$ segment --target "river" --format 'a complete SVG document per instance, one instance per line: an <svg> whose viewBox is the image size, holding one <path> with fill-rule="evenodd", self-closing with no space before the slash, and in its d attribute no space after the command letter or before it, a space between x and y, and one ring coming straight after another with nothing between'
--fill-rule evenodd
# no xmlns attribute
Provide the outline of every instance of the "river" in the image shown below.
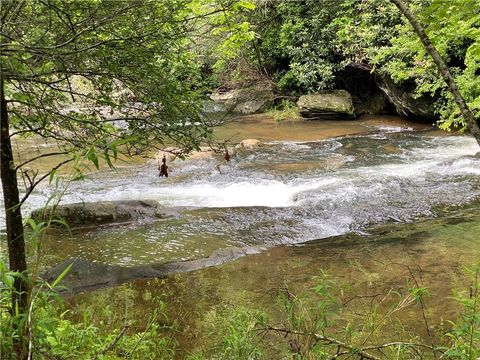
<svg viewBox="0 0 480 360"><path fill-rule="evenodd" d="M156 294L170 288L169 303L182 313L183 325L188 324L190 330L178 337L186 349L198 347L200 340L191 340L205 312L220 304L238 301L268 309L272 302L263 295L273 288L287 284L301 292L314 285L314 278L323 268L346 281L355 283L355 290L368 293L402 286L409 266L422 269L424 282L438 297L432 301L432 313L453 317L456 310L446 298L455 286L466 283L460 272L462 267L479 261L480 206L480 159L474 156L479 151L475 140L469 136L446 134L425 125L413 124L399 118L372 117L358 121L276 123L263 116L243 119L216 131L219 136L231 136L234 143L246 138L258 138L262 145L249 149L239 149L228 164L220 156L206 152L183 161L178 159L169 162L170 178L158 178L155 160L119 168L117 172L101 171L90 174L84 181L70 183L61 202L66 203L134 199L156 200L164 206L182 209L180 217L152 222L109 225L74 232L73 236L53 237L46 242L46 263L51 264L73 257L125 267L204 258L226 248L248 248L253 255L219 267L171 277L158 282L137 281L129 284L141 294L148 290ZM42 205L56 190L45 183L35 191L26 206L26 212ZM78 298L87 303L94 301L95 297L84 295ZM103 296L114 296L115 289L103 290ZM410 320L419 314L407 312L402 316ZM140 294L136 301L143 302Z"/></svg>
<svg viewBox="0 0 480 360"><path fill-rule="evenodd" d="M259 249L281 244L294 244L353 232L361 233L366 226L387 222L411 222L424 217L434 217L438 206L467 204L480 196L480 160L473 157L478 148L473 138L465 136L446 136L430 129L396 121L383 123L371 121L350 125L347 131L354 125L356 133L315 140L309 122L306 129L295 130L310 139L304 140L293 134L289 140L277 140L265 139L260 147L237 152L231 162L226 164L220 155L205 154L186 161L176 160L169 163L171 173L168 179L158 177L155 162L120 169L116 172L104 171L91 174L85 181L72 182L63 198L64 203L135 199L156 200L166 207L186 207L182 217L138 226L130 224L101 227L50 243L46 252L56 254L59 258L78 257L113 264L128 266L208 256L214 251L226 247L253 247ZM39 207L55 190L45 185L35 193L29 207ZM284 136L291 132L280 126Z"/></svg>

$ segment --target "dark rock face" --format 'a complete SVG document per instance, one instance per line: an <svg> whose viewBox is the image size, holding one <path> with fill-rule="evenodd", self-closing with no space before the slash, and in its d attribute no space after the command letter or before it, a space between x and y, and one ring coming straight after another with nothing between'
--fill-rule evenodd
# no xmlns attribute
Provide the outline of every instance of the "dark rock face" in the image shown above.
<svg viewBox="0 0 480 360"><path fill-rule="evenodd" d="M300 112L303 117L310 119L354 119L355 117L352 99L351 95L345 90L325 90L316 94L308 95L304 95L300 97L297 103Z"/></svg>
<svg viewBox="0 0 480 360"><path fill-rule="evenodd" d="M235 113L247 115L261 112L271 105L272 105L275 98L274 91L273 93L274 87L272 81L259 81L246 88L236 89L223 93L215 93L211 95L211 99L216 103L222 105L225 110Z"/></svg>
<svg viewBox="0 0 480 360"><path fill-rule="evenodd" d="M436 118L433 107L434 98L423 96L419 98L414 98L414 84L395 84L387 75L376 72L372 73L372 67L367 63L358 63L352 62L343 70L337 74L337 80L336 87L346 89L352 96L355 112L357 116L364 114L397 114L415 120L429 122L434 122Z"/></svg>
<svg viewBox="0 0 480 360"><path fill-rule="evenodd" d="M393 105L398 115L416 120L428 122L434 122L436 119L433 106L434 99L425 95L419 98L415 98L413 94L413 90L406 85L400 85L396 84L390 79L385 76L382 76L377 74L375 78L378 85L388 99Z"/></svg>
<svg viewBox="0 0 480 360"><path fill-rule="evenodd" d="M371 66L366 63L356 63L352 62L336 75L336 88L345 89L351 94L356 115L358 116L366 114L375 115L395 113L395 110L383 92L376 83L375 78L371 71Z"/></svg>
<svg viewBox="0 0 480 360"><path fill-rule="evenodd" d="M373 94L367 99L363 100L358 98L359 97L352 96L356 115L358 116L366 114L373 115L378 115L396 113L393 107L386 97L383 92L380 91Z"/></svg>
<svg viewBox="0 0 480 360"><path fill-rule="evenodd" d="M143 201L139 200L126 200L124 201L104 201L89 203L80 203L60 205L55 209L54 217L63 220L71 227L77 227L114 222L121 222L145 219L165 218L177 216L178 212L173 209L163 209L158 202L150 200ZM45 209L34 210L30 216L34 219L43 219L51 215L52 207Z"/></svg>

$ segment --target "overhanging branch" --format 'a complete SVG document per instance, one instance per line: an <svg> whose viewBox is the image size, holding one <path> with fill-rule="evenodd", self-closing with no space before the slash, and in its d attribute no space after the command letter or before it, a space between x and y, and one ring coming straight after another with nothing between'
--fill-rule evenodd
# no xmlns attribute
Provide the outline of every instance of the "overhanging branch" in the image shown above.
<svg viewBox="0 0 480 360"><path fill-rule="evenodd" d="M41 177L32 184L26 192L22 199L20 201L18 205L18 206L22 206L37 185L42 181L48 177L62 166L74 160L72 159L68 159L66 160L61 162L54 167L48 172Z"/></svg>

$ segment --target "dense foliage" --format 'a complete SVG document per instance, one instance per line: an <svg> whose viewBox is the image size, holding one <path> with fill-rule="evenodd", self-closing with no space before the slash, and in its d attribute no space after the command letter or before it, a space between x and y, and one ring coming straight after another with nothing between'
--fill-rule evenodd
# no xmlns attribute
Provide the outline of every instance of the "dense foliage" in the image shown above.
<svg viewBox="0 0 480 360"><path fill-rule="evenodd" d="M51 284L40 280L32 294L32 299L27 318L14 310L13 315L8 311L11 292L15 290L13 286L14 278L20 274L9 272L4 263L0 261L0 303L1 307L0 316L0 358L7 360L19 358L14 345L19 339L20 334L18 330L28 324L28 357L36 359L83 359L87 358L108 359L128 358L133 359L169 359L174 357L174 343L171 338L163 335L172 329L165 326L161 329L159 324L168 320L165 314L165 305L157 299L151 299L152 310L151 319L147 324L137 324L134 319L125 318L120 328L114 328L110 327L114 301L110 299L104 299L98 304L98 308L83 311L80 315L81 320L73 321L66 306L65 300L57 292L63 288L58 285L64 274ZM127 288L121 291L121 299L126 310L133 306L131 295Z"/></svg>
<svg viewBox="0 0 480 360"><path fill-rule="evenodd" d="M435 110L445 129L465 125L455 104L434 64L408 22L389 1L380 0L358 1L352 0L330 1L257 1L257 8L249 18L258 36L245 53L252 67L250 71L266 74L275 80L280 90L291 94L301 94L339 86L345 67L351 65L366 69L381 77L387 77L400 87L408 90L415 98L426 94L435 101ZM480 90L479 80L480 48L480 15L478 11L480 4L478 0L456 0L448 2L440 0L413 0L408 2L452 71L462 93L471 109L479 116Z"/></svg>
<svg viewBox="0 0 480 360"><path fill-rule="evenodd" d="M399 20L395 7L387 2L373 0L368 2L357 2L349 17L341 33L347 57L351 56L351 47L354 43L358 49L363 49L362 60L370 63L377 72L392 79L396 84L408 84L417 97L426 94L435 100L435 108L444 129L465 126L458 109L435 65L411 27L404 19ZM453 74L456 82L470 109L480 117L480 13L473 9L480 9L480 2L476 0L460 1L449 1L433 0L431 1L411 1L410 6L426 29L428 35Z"/></svg>
<svg viewBox="0 0 480 360"><path fill-rule="evenodd" d="M280 88L295 91L314 91L332 86L335 72L342 67L341 58L335 48L335 42L337 27L333 20L338 17L343 9L341 1L308 1L259 2L255 15L252 21L259 36L254 46L259 64L274 75Z"/></svg>
<svg viewBox="0 0 480 360"><path fill-rule="evenodd" d="M233 14L249 2L221 2L176 0L160 1L85 1L64 2L5 2L2 6L2 77L9 106L10 125L25 134L32 133L61 140L60 145L84 149L91 144L108 154L108 144L114 141L128 142L138 150L142 150L147 143L162 143L169 138L188 148L193 147L209 133L199 114L203 92L201 53L196 45L199 25L216 34L216 46L223 49L223 53L231 57L249 26L231 25ZM220 61L222 52L217 52L216 60ZM196 128L189 125L197 122Z"/></svg>

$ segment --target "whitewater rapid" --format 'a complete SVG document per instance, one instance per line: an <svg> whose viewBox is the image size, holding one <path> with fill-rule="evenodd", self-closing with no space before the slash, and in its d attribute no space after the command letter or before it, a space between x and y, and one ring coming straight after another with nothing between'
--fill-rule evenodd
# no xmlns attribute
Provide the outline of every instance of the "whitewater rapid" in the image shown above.
<svg viewBox="0 0 480 360"><path fill-rule="evenodd" d="M434 217L440 207L464 205L477 200L480 196L480 160L474 156L480 148L472 137L439 135L407 128L385 127L373 127L370 133L308 142L267 142L256 148L238 152L229 164L225 163L221 155L205 154L186 161L177 160L169 162L170 175L168 179L158 177L157 164L152 161L140 166L131 166L112 171L101 171L87 176L85 180L70 183L62 199L63 204L83 202L123 200L156 200L164 207L183 207L194 208L183 219L133 230L127 227L110 228L90 236L91 246L84 239L74 246L84 246L82 253L104 252L106 259L117 259L117 263L128 264L205 254L222 246L268 246L276 244L290 244L363 230L367 226L388 221L407 222L423 217ZM57 190L45 183L34 192L26 205L24 213L42 206Z"/></svg>

